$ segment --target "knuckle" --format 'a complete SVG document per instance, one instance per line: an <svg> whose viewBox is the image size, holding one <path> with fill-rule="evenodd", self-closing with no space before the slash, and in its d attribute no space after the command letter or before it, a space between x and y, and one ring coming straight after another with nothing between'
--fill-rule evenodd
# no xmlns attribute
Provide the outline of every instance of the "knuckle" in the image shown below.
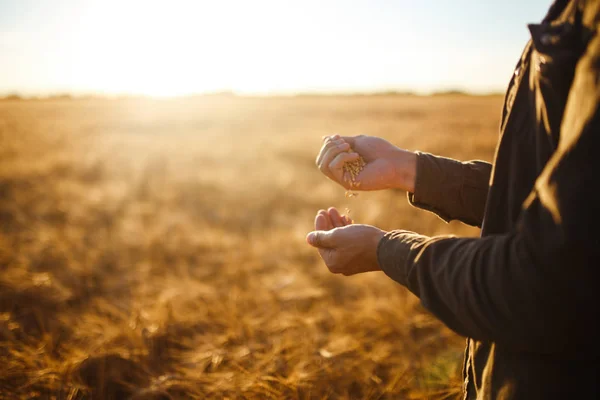
<svg viewBox="0 0 600 400"><path fill-rule="evenodd" d="M320 236L318 233L316 233L313 239L313 241L314 245L318 247L319 246L321 245L321 241Z"/></svg>
<svg viewBox="0 0 600 400"><path fill-rule="evenodd" d="M329 145L328 151L331 152L329 153L337 151L337 149L338 149L340 145L335 143L332 143L330 147Z"/></svg>

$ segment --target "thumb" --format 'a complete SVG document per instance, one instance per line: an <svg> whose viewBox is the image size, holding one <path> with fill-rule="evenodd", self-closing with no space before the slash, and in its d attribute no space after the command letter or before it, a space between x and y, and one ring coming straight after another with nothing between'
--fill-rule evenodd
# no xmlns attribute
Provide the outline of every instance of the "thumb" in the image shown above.
<svg viewBox="0 0 600 400"><path fill-rule="evenodd" d="M333 231L312 231L306 237L307 241L311 246L319 248L330 248L334 247Z"/></svg>

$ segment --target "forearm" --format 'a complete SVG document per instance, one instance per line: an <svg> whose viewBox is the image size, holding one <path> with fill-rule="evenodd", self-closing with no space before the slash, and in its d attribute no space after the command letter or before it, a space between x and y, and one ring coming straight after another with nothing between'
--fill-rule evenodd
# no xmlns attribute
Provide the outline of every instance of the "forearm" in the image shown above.
<svg viewBox="0 0 600 400"><path fill-rule="evenodd" d="M540 255L532 238L525 238L523 232L484 238L427 237L404 231L387 233L378 246L378 260L383 271L393 279L402 284L419 297L424 307L457 333L482 341L492 341L517 351L531 351L543 353L562 353L577 352L573 345L593 344L597 331L592 328L597 314L597 297L593 270L586 265L590 249L580 246L562 246L551 256ZM570 276L565 276L565 268L570 268Z"/></svg>
<svg viewBox="0 0 600 400"><path fill-rule="evenodd" d="M463 162L422 152L417 152L414 189L408 191L408 198L410 203L417 207L433 212L446 221L459 220L467 224L480 227L482 222L487 196L492 165L487 162L478 160Z"/></svg>

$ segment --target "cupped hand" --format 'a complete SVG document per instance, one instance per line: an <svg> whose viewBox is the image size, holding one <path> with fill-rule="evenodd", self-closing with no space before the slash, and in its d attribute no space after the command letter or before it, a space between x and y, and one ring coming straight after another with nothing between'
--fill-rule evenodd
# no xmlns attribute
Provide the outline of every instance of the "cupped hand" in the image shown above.
<svg viewBox="0 0 600 400"><path fill-rule="evenodd" d="M307 242L312 246L317 248L321 257L330 271L330 272L347 276L370 271L380 270L377 259L377 247L380 240L386 233L380 229L369 225L354 224L348 216L342 215L333 207L326 210L320 210L315 219L315 230L307 234Z"/></svg>
<svg viewBox="0 0 600 400"><path fill-rule="evenodd" d="M324 137L323 144L317 157L316 163L322 173L346 189L363 190L376 190L394 188L414 192L414 182L416 174L416 153L402 149L381 138L363 135L355 136L346 136L334 135ZM366 164L355 180L356 184L352 185L350 180L343 168L345 163L355 160L362 156Z"/></svg>

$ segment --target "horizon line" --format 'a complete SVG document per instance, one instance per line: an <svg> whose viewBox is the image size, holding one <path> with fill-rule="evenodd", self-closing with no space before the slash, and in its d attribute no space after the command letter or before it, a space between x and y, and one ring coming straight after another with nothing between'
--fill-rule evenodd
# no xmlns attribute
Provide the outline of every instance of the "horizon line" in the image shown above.
<svg viewBox="0 0 600 400"><path fill-rule="evenodd" d="M166 96L128 93L107 93L93 92L89 93L65 92L55 92L44 94L25 94L15 91L0 93L0 100L34 100L69 99L73 100L84 99L155 99L159 100L178 99L186 99L208 97L272 98L285 97L348 97L371 96L420 96L424 97L444 95L453 95L476 96L480 97L491 96L504 95L504 92L494 90L486 91L473 91L461 89L442 89L431 91L394 90L352 91L302 91L286 93L248 93L232 91L228 90Z"/></svg>

